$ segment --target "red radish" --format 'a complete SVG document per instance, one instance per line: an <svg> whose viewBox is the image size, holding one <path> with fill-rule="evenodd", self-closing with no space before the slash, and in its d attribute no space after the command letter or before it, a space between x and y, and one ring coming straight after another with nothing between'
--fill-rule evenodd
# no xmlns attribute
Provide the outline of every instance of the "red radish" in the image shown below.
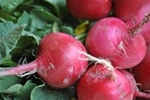
<svg viewBox="0 0 150 100"><path fill-rule="evenodd" d="M141 63L136 66L132 68L132 72L134 75L134 77L137 83L141 84L141 86L140 86L142 90L150 90L150 44L148 44L147 47L147 51L145 56Z"/></svg>
<svg viewBox="0 0 150 100"><path fill-rule="evenodd" d="M102 65L98 65L91 67L81 78L81 80L80 80L77 88L78 100L112 100L110 99L117 100L132 100L134 94L134 90L133 92L132 88L125 77L124 76L124 75L117 70L115 70L115 73L118 75L115 77L115 81L111 79L111 73Z"/></svg>
<svg viewBox="0 0 150 100"><path fill-rule="evenodd" d="M127 20L128 18L132 17L135 12L141 7L146 0L131 0L133 1L127 0L115 0L114 7L114 12L115 16L123 20Z"/></svg>
<svg viewBox="0 0 150 100"><path fill-rule="evenodd" d="M64 33L56 32L58 33L51 33L47 35L44 37L39 45L37 58L33 61L27 64L17 66L4 71L0 72L0 76L9 75L21 75L27 72L33 71L37 71L38 75L49 85L55 88L64 88L69 86L75 82L84 72L86 69L88 65L88 61L82 60L81 61L81 57L83 59L87 57L79 52L79 51L86 52L86 50L84 46L80 41L69 35Z"/></svg>
<svg viewBox="0 0 150 100"><path fill-rule="evenodd" d="M129 24L130 29L131 28L135 27L138 23L140 23L144 16L148 15L150 12L150 0L146 0L144 4L139 8L141 9L138 9L138 10L134 12L133 16L131 17L127 20L125 20L125 22L128 26ZM146 23L148 24L142 25L144 26L138 29L142 32L139 32L142 34L146 41L146 43L150 43L150 33L149 35L150 31L150 27L149 29L150 25L150 23Z"/></svg>
<svg viewBox="0 0 150 100"><path fill-rule="evenodd" d="M104 58L109 59L113 66L122 68L123 69L130 68L140 63L143 59L145 55L146 51L146 44L144 39L140 32L136 30L139 27L132 28L134 29L129 29L127 25L121 20L119 18L111 17L106 17L108 18L104 18L96 22L91 28L87 36L86 41L86 47L89 53L94 56L96 57L100 57Z"/></svg>
<svg viewBox="0 0 150 100"><path fill-rule="evenodd" d="M128 72L124 70L120 70L114 69L112 65L106 60L102 59L98 59L90 56L88 54L88 57L96 61L98 61L97 64L89 68L84 74L81 78L78 84L77 88L77 92L78 100L112 100L110 99L117 100L133 100L136 96L141 97L150 98L150 94L148 94L137 91L137 89L135 81L132 75Z"/></svg>
<svg viewBox="0 0 150 100"><path fill-rule="evenodd" d="M78 19L87 20L85 19L90 20L97 20L102 18L108 16L112 8L112 0L68 0L66 1L68 9L73 16Z"/></svg>
<svg viewBox="0 0 150 100"><path fill-rule="evenodd" d="M139 98L143 97L145 99L150 99L150 94L142 92L138 89L136 82L133 76L134 75L130 75L132 74L130 73L125 70L119 70L127 79L129 82L133 90L131 90L135 92L134 93L133 98L139 97Z"/></svg>

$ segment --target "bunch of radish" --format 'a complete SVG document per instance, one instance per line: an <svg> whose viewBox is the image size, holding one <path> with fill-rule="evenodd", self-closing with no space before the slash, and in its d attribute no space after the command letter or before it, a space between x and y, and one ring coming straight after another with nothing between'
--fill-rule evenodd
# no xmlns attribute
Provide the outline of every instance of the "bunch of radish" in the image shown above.
<svg viewBox="0 0 150 100"><path fill-rule="evenodd" d="M89 53L93 56L99 58L99 57L105 59L109 60L112 64L112 65L107 64L107 63L97 59L96 65L95 65L88 69L88 70L83 76L80 81L78 85L77 91L79 100L109 100L113 97L113 100L132 100L136 97L140 97L149 98L150 100L150 94L139 92L137 85L135 80L131 74L124 69L127 69L132 68L139 64L144 58L146 53L146 44L145 40L141 34L139 30L142 26L148 23L149 19L149 15L142 18L144 19L136 26L132 28L129 28L127 24L118 18L112 17L110 17L104 18L96 22L91 28L88 33L85 46L86 46L88 53ZM89 56L90 60L94 60L96 58L90 57L92 56L86 55Z"/></svg>
<svg viewBox="0 0 150 100"><path fill-rule="evenodd" d="M113 67L109 61L104 59L99 59L92 56L88 54L82 53L89 57L90 62L91 61L95 61L96 63L96 64L90 67L85 73L80 80L77 88L78 100L109 100L113 98L113 100L132 100L136 97L139 97L150 98L150 94L144 93L139 91L136 85L136 83L133 77L130 73L125 70L121 69L117 69Z"/></svg>
<svg viewBox="0 0 150 100"><path fill-rule="evenodd" d="M136 72L135 78L130 73L125 70L133 68L134 73L139 63L142 62L147 55L147 45L150 40L149 34L150 30L149 26L150 22L150 10L149 12L150 4L150 0L134 0L131 2L128 0L115 0L114 2L113 17L108 17L97 19L97 22L92 26L87 35L85 46L89 54L97 58L106 59L112 64L113 68L97 60L95 65L90 67L81 78L78 85L77 92L79 100L109 100L113 98L113 100L134 100L136 96L143 97L150 99L150 94L143 93L138 91L137 84L135 79L136 77L140 80L138 77L140 69ZM87 14L86 19L91 20L91 18L88 19L89 15L91 17L87 12L88 6L86 10L79 8L84 7L81 2L78 2L78 0L72 0L76 6L79 5L76 9L71 9L75 6L68 4L69 10L73 16L79 19L78 15L80 16L83 14L73 13L74 11L79 12L81 11ZM90 8L94 8L96 10L92 14L96 12L101 10L96 9L94 3L90 3ZM141 72L141 80L144 80L142 74L146 75L150 74L150 73L145 74ZM85 3L91 0L84 0ZM142 71L147 70L143 68ZM92 57L92 60L96 59ZM145 80L145 82L149 83ZM101 1L103 0L98 0Z"/></svg>
<svg viewBox="0 0 150 100"><path fill-rule="evenodd" d="M59 32L47 34L41 41L38 48L37 58L33 61L27 64L17 66L0 72L0 77L7 75L15 75L24 76L32 74L37 72L40 77L50 86L57 89L61 88L65 88L72 85L77 81L77 99L80 100L133 100L138 97L143 98L150 99L150 93L144 93L143 91L150 91L150 77L149 79L150 72L149 68L150 64L149 60L150 56L150 27L149 29L150 21L150 0L133 0L132 2L128 0L70 0L66 0L66 4L69 12L77 19L81 20L85 20L96 21L89 31L86 38L85 45L78 40L74 37L65 33ZM114 14L110 14L112 10ZM141 89L140 87L136 84L140 84ZM127 9L124 8L127 6ZM128 70L133 69L130 71Z"/></svg>

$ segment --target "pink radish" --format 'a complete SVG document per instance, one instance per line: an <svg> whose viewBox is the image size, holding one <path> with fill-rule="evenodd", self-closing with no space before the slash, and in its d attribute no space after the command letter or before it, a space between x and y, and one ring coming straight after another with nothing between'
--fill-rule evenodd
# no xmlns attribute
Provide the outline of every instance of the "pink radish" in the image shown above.
<svg viewBox="0 0 150 100"><path fill-rule="evenodd" d="M140 26L136 26L135 28L131 29L121 20L119 18L111 17L106 17L108 18L104 18L98 21L93 25L88 34L86 40L86 47L87 49L90 54L96 57L100 57L104 58L109 59L113 66L122 68L123 69L130 68L140 63L143 59L145 55L146 51L146 45L145 41L143 37L138 30L138 27L142 27Z"/></svg>
<svg viewBox="0 0 150 100"><path fill-rule="evenodd" d="M0 76L11 75L21 75L27 72L29 72L36 71L41 78L49 85L55 88L63 88L67 87L71 85L83 74L87 67L88 61L82 60L81 59L81 58L85 58L87 57L80 53L79 52L79 51L86 52L86 50L84 46L80 41L69 35L64 33L56 32L58 33L51 33L47 35L44 37L39 45L37 58L33 61L27 64L17 66L4 71L2 71L0 72Z"/></svg>
<svg viewBox="0 0 150 100"><path fill-rule="evenodd" d="M123 20L127 20L127 19L132 17L135 12L141 7L146 0L131 0L133 1L127 0L115 0L114 7L114 15L119 18Z"/></svg>
<svg viewBox="0 0 150 100"><path fill-rule="evenodd" d="M95 60L97 64L89 68L84 74L81 78L78 84L77 88L77 92L78 100L132 100L136 97L141 97L150 98L150 94L147 94L142 92L136 91L139 89L137 89L135 81L132 75L128 72L124 70L120 70L114 69L112 65L106 60L102 59L98 59L89 55L85 54L91 59L89 60Z"/></svg>
<svg viewBox="0 0 150 100"><path fill-rule="evenodd" d="M150 44L148 44L147 47L147 51L145 56L141 63L136 66L132 68L132 72L134 75L134 77L137 83L141 84L141 86L140 86L142 90L146 90L144 91L149 90L150 90Z"/></svg>
<svg viewBox="0 0 150 100"><path fill-rule="evenodd" d="M136 11L134 13L132 17L131 17L127 20L125 20L126 24L131 28L135 27L136 25L140 23L144 16L149 14L150 12L150 0L146 0L144 4ZM138 29L142 32L140 32L146 41L146 43L150 43L150 33L149 35L150 31L150 27L149 29L150 25L150 23L146 23L148 24L142 25L144 26Z"/></svg>
<svg viewBox="0 0 150 100"><path fill-rule="evenodd" d="M75 18L84 20L88 19L86 20L97 20L102 18L108 16L112 8L112 0L67 0L66 3L67 3L67 7L70 12Z"/></svg>

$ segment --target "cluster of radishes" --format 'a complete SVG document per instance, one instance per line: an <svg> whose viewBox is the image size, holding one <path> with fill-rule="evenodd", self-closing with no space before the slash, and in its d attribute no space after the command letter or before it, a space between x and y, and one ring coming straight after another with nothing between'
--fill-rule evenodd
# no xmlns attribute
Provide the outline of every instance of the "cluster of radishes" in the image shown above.
<svg viewBox="0 0 150 100"><path fill-rule="evenodd" d="M72 15L76 18L81 19L96 20L97 22L93 25L89 31L87 36L85 45L88 53L95 57L103 59L109 60L111 64L100 61L92 59L92 60L96 61L96 64L90 67L85 73L81 79L78 85L77 92L79 100L111 100L109 99L118 100L132 100L138 96L144 97L150 99L150 94L144 94L138 90L136 82L140 85L142 91L146 91L150 90L150 80L149 76L150 72L149 67L150 69L150 60L149 62L150 54L150 26L149 28L150 22L150 0L132 0L132 2L128 0L114 0L116 1L108 0L92 0L94 1L88 0L67 0L68 8ZM109 15L111 10L113 15L109 16ZM131 69L130 73L125 69ZM114 68L110 67L112 63L112 65Z"/></svg>
<svg viewBox="0 0 150 100"><path fill-rule="evenodd" d="M0 76L11 75L27 75L33 72L37 72L40 77L50 86L56 88L65 88L74 84L78 79L77 92L77 96L78 100L132 100L136 97L142 97L150 99L150 94L141 91L148 91L150 88L150 80L149 76L150 72L149 68L150 66L150 27L149 29L150 21L150 0L133 0L132 2L128 0L114 0L116 1L108 0L66 0L67 5L68 9L73 16L78 19L83 20L95 20L96 22L91 28L88 33L86 38L85 45L80 42L80 41L69 35L61 32L51 33L45 36L40 43L38 51L37 59L27 64L17 66L4 71L0 71ZM112 16L108 16L112 10L113 12ZM137 85L139 83L141 88L139 89ZM130 71L127 69L131 69Z"/></svg>

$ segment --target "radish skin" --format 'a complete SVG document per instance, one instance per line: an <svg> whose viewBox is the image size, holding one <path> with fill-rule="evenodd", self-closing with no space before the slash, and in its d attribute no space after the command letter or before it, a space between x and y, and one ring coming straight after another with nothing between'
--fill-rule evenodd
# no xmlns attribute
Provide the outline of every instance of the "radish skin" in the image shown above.
<svg viewBox="0 0 150 100"><path fill-rule="evenodd" d="M134 13L139 9L140 9L143 4L146 0L132 0L132 2L128 0L115 0L114 7L114 15L119 18L125 21L126 20L132 17L133 17Z"/></svg>
<svg viewBox="0 0 150 100"><path fill-rule="evenodd" d="M79 51L86 52L86 50L84 46L80 41L69 35L64 33L58 32L56 33L51 33L45 36L41 41L39 45L37 58L33 61L27 64L17 66L0 72L0 77L7 75L21 75L27 74L27 75L33 72L37 72L40 77L49 85L55 88L63 88L67 87L71 85L80 78L80 77L86 70L88 66L88 61L84 60L82 60L79 58L86 59L87 57L79 52Z"/></svg>
<svg viewBox="0 0 150 100"><path fill-rule="evenodd" d="M109 15L110 11L112 10L112 6L113 0L66 0L67 7L69 11L72 15L74 17L81 20L97 20L105 17Z"/></svg>
<svg viewBox="0 0 150 100"><path fill-rule="evenodd" d="M132 100L133 98L134 93L130 85L127 80L122 73L121 73L117 70L115 70L116 75L115 80L115 81L111 79L112 75L104 66L99 64L91 67L86 72L81 78L81 80L80 80L77 88L78 100L111 100L113 97L113 100Z"/></svg>
<svg viewBox="0 0 150 100"><path fill-rule="evenodd" d="M145 93L138 91L137 86L136 88L136 83L132 75L128 72L124 70L118 70L113 68L115 67L112 67L111 63L104 59L99 59L92 56L88 54L84 53L82 54L86 55L89 59L91 61L96 61L96 65L90 67L84 74L81 78L78 84L77 88L77 92L78 100L111 100L113 97L113 100L132 100L136 97L139 97L150 98L150 94Z"/></svg>
<svg viewBox="0 0 150 100"><path fill-rule="evenodd" d="M150 75L149 77L150 73L150 60L149 62L150 58L150 44L147 44L147 49L146 54L144 58L141 63L136 66L132 68L131 73L133 73L134 77L136 81L136 82L140 84L140 88L144 91L149 91L150 89Z"/></svg>
<svg viewBox="0 0 150 100"><path fill-rule="evenodd" d="M98 21L93 25L88 34L86 40L86 47L88 52L92 55L96 57L99 57L107 59L111 62L114 67L121 67L119 68L125 69L133 67L140 63L143 59L145 55L146 51L146 44L144 38L135 28L134 31L130 29L129 28L123 21L117 18L113 17L106 17L108 18L104 18Z"/></svg>
<svg viewBox="0 0 150 100"><path fill-rule="evenodd" d="M134 93L133 97L136 98L136 97L140 97L141 99L141 97L150 99L150 94L142 92L138 89L136 82L132 74L124 70L120 70L120 71L126 78L129 82L131 86Z"/></svg>

